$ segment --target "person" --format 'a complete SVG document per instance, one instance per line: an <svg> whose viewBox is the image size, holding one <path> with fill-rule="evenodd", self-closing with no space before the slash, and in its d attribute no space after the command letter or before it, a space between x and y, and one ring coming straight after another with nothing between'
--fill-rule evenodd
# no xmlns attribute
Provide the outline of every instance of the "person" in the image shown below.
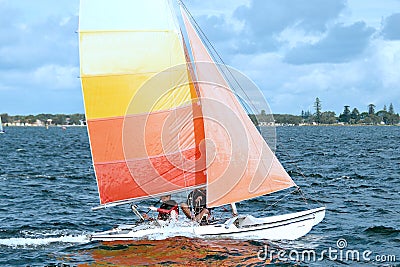
<svg viewBox="0 0 400 267"><path fill-rule="evenodd" d="M149 207L150 210L159 212L158 213L158 215L157 219L160 220L167 221L173 219L177 220L179 212L178 203L175 201L171 199L171 195L165 195L160 198L162 203L159 208L157 208L153 206ZM143 216L144 219L150 219L150 218L147 213L144 213Z"/></svg>
<svg viewBox="0 0 400 267"><path fill-rule="evenodd" d="M196 189L191 192L188 196L187 201L186 203L181 203L181 208L186 217L197 222L202 223L208 223L209 220L211 216L211 209L207 208L206 203L206 189L207 188L203 187L202 188Z"/></svg>

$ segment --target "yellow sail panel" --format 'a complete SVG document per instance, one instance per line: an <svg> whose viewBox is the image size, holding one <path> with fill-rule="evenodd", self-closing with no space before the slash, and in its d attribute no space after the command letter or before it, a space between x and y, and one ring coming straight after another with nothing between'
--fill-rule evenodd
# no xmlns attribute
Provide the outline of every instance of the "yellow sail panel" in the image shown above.
<svg viewBox="0 0 400 267"><path fill-rule="evenodd" d="M182 67L173 71L168 71L155 75L151 78L145 74L137 74L123 75L82 77L82 83L87 119L95 119L109 117L115 117L127 115L146 113L169 109L185 105L191 101L191 93L188 85L187 70ZM175 86L181 82L182 86Z"/></svg>
<svg viewBox="0 0 400 267"><path fill-rule="evenodd" d="M170 101L168 95L175 86L184 82L188 83L186 69L175 70L168 70L173 66L180 65L185 66L185 58L179 36L176 31L164 32L139 32L125 32L81 33L81 74L83 82L85 105L87 113L87 119L106 117L125 116L130 102L145 83L158 73L165 71L165 75L158 75L156 79L157 84L152 80L154 87L142 89L140 105L134 105L128 114L135 114L160 110L165 110L180 106L190 100L190 87L180 87L178 91L174 90L174 101ZM143 100L152 101L145 109Z"/></svg>
<svg viewBox="0 0 400 267"><path fill-rule="evenodd" d="M274 192L294 186L296 185L279 162L251 121L227 83L220 71L212 59L204 45L182 9L181 9L193 54L204 120L204 126L205 138L213 145L207 145L206 150L207 162L207 207L214 207L236 202Z"/></svg>
<svg viewBox="0 0 400 267"><path fill-rule="evenodd" d="M188 79L188 73L186 65L179 65L166 71L161 72L155 75L148 80L141 86L140 90L136 92L131 100L131 103L126 113L130 115L135 114L139 114L145 112L154 112L162 110L166 110L190 104L192 100L191 97L191 90Z"/></svg>
<svg viewBox="0 0 400 267"><path fill-rule="evenodd" d="M133 95L144 82L148 79L148 75L133 74L131 75L105 76L81 77L87 120L108 117L114 117L123 116L125 113ZM117 99L118 105L115 104Z"/></svg>

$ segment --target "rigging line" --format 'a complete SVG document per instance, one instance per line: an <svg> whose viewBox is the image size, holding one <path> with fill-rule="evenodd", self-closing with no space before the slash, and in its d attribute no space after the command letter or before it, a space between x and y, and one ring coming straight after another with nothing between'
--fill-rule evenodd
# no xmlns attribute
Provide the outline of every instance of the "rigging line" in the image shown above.
<svg viewBox="0 0 400 267"><path fill-rule="evenodd" d="M137 205L132 202L131 201L130 205L132 212L139 217L139 222L136 223L139 223L144 221L144 220L143 216L137 209L139 205ZM150 205L155 207L161 200L162 199L158 199L157 201ZM149 207L148 210L144 213L147 214L152 210Z"/></svg>
<svg viewBox="0 0 400 267"><path fill-rule="evenodd" d="M207 41L207 43L205 42L206 47L211 51L212 50L229 73L246 97L253 109L258 112L258 109L255 107L250 98L232 73L230 69L228 68L226 64L213 45L199 25L188 9L185 5L181 0L179 0L179 2L188 14L194 23L195 28L197 29L200 34L200 38L204 41ZM215 57L213 53L211 53L211 55L216 62L218 62ZM246 111L250 114L249 110L243 105ZM226 77L227 77L225 73L223 71L222 74ZM236 91L233 87L232 90ZM229 79L226 80L229 82ZM212 49L209 48L211 47Z"/></svg>
<svg viewBox="0 0 400 267"><path fill-rule="evenodd" d="M153 207L154 205L154 207L159 204L160 201L161 203L161 199L160 197L157 201L152 204ZM144 213L148 214L149 213L151 209L149 207L148 210Z"/></svg>
<svg viewBox="0 0 400 267"><path fill-rule="evenodd" d="M287 157L289 157L290 160L292 165L293 165L298 173L306 180L307 180L307 178L300 168L295 162L294 158L288 152L285 148L285 147L283 144L281 151L283 151ZM298 190L306 204L308 204L306 194L302 191L300 187L297 186ZM307 198L309 199L317 202L318 204L323 205L323 204L316 199ZM314 192L315 194L315 191Z"/></svg>
<svg viewBox="0 0 400 267"><path fill-rule="evenodd" d="M306 198L304 193L303 192L300 188L301 187L298 187L298 191L300 194L302 198L306 204L307 206L308 204L308 202Z"/></svg>
<svg viewBox="0 0 400 267"><path fill-rule="evenodd" d="M299 190L299 187L296 187L294 190L286 194L278 199L278 200L271 204L267 206L267 208L272 207L279 203L280 202L288 196L294 193Z"/></svg>
<svg viewBox="0 0 400 267"><path fill-rule="evenodd" d="M243 89L240 84L234 76L214 47L200 27L197 22L191 14L190 12L181 0L179 0L179 2L194 23L195 31L196 29L199 34L199 38L201 39L208 50L210 52L214 51L214 53L218 56L220 60L228 71L239 86L246 96L251 106L253 106L254 111L258 111L257 110L252 102L249 97ZM246 105L242 104L242 106L247 113L248 114L252 114L249 110ZM229 80L226 75L222 70L221 73L227 81L230 84ZM214 60L216 63L217 61L215 57L211 52L210 55ZM237 93L237 99L239 99L239 102L242 102L240 97ZM237 91L233 88L230 88L235 91ZM203 41L207 40L207 43ZM210 46L207 45L208 42ZM212 51L210 48L211 45Z"/></svg>

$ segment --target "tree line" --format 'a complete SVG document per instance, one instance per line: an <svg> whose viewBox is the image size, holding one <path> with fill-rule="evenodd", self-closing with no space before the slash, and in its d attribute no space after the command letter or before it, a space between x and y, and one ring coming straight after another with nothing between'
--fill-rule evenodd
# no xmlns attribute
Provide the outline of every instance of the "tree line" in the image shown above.
<svg viewBox="0 0 400 267"><path fill-rule="evenodd" d="M345 124L355 124L378 125L378 124L393 125L400 123L400 117L398 113L395 113L394 107L391 102L388 108L385 104L382 110L376 111L376 106L373 104L369 104L366 111L361 112L356 108L351 109L349 105L345 105L342 113L338 116L332 111L322 111L322 105L321 100L317 97L314 103L314 113L302 110L300 115L282 114L273 114L273 118L277 124L289 124L298 125L303 123L306 124L334 124L338 123ZM5 113L0 114L2 121L5 124L10 123L33 124L40 120L45 125L79 125L86 122L85 115L80 113L70 114L44 114L44 113L36 115L9 115ZM258 121L270 121L269 117L265 118L267 115L263 109L259 115L249 114L251 120L258 126Z"/></svg>
<svg viewBox="0 0 400 267"><path fill-rule="evenodd" d="M0 114L3 123L6 124L11 123L19 123L23 125L26 124L34 124L40 121L45 125L79 125L83 122L85 122L85 115L77 113L75 114L44 114L44 113L36 115L9 115L6 113Z"/></svg>
<svg viewBox="0 0 400 267"><path fill-rule="evenodd" d="M301 110L301 115L279 114L274 114L275 123L284 124L291 124L298 125L302 123L309 124L335 124L337 123L354 125L358 124L371 125L385 124L386 125L394 125L400 123L400 117L398 113L395 113L394 107L391 102L388 108L385 104L382 110L376 111L376 106L373 104L369 104L366 111L361 112L356 108L351 109L349 105L345 105L343 112L336 116L335 112L331 111L322 111L322 105L321 100L317 97L314 103L314 112Z"/></svg>

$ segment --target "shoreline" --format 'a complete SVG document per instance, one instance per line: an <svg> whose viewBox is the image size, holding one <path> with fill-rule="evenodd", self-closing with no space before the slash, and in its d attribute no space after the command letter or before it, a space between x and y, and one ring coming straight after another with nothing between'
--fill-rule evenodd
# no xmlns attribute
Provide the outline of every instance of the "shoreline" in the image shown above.
<svg viewBox="0 0 400 267"><path fill-rule="evenodd" d="M376 126L381 127L385 127L400 126L400 124L389 125L383 124L385 125L379 124L320 124L316 125L308 124L295 125L283 124L277 124L274 126L281 127L291 127L295 126L300 127L330 127L328 126L335 127L341 127L339 126L348 127L358 127L360 126L365 127Z"/></svg>
<svg viewBox="0 0 400 267"><path fill-rule="evenodd" d="M39 127L48 128L60 128L64 127L68 128L73 127L85 127L88 125L47 125L49 126L43 125L7 125L7 123L4 123L3 126L3 128L12 127L32 127L41 128Z"/></svg>
<svg viewBox="0 0 400 267"><path fill-rule="evenodd" d="M276 124L274 125L257 126L260 127L311 127L362 127L369 127L373 126L378 127L399 127L400 125L400 124L389 125L383 124L330 124L302 124L298 125L292 124ZM87 125L48 125L50 126L42 125L7 125L7 123L4 123L3 126L4 128L11 127L34 127L41 128L39 127L48 128L61 128L66 127L64 128L77 127L87 127Z"/></svg>

